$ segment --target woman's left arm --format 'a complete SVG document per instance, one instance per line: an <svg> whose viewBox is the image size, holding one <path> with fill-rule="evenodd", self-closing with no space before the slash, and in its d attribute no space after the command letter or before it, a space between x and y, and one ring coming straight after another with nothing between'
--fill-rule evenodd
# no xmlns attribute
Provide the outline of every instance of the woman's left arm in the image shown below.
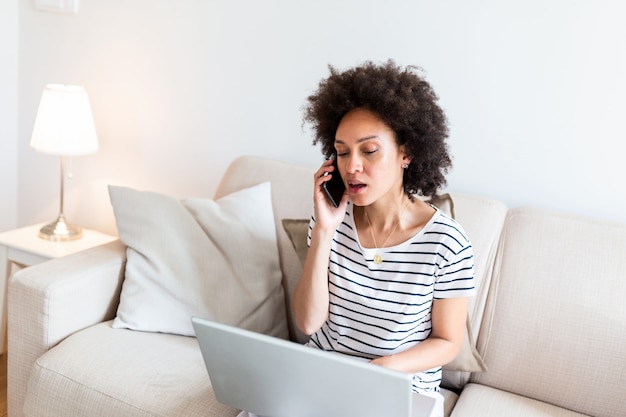
<svg viewBox="0 0 626 417"><path fill-rule="evenodd" d="M431 316L432 324L432 330L429 337L412 348L400 353L375 359L371 363L403 372L414 373L445 365L455 359L461 349L465 332L468 303L468 297L455 297L457 298L439 299L433 300Z"/></svg>

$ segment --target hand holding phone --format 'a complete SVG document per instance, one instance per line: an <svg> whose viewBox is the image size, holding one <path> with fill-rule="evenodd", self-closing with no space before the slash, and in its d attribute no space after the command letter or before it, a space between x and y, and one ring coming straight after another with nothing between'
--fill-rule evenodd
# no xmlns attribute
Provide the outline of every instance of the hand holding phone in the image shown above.
<svg viewBox="0 0 626 417"><path fill-rule="evenodd" d="M339 207L342 198L346 188L342 179L340 175L339 170L337 166L336 157L333 160L334 171L328 175L331 175L331 179L323 183L322 186L329 200L335 207Z"/></svg>

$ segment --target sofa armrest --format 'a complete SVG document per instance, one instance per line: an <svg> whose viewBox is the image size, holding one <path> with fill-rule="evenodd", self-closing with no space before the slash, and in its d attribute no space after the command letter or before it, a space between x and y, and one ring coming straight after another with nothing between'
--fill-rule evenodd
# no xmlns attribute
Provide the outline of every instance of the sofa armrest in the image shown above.
<svg viewBox="0 0 626 417"><path fill-rule="evenodd" d="M22 409L26 393L28 380L33 364L44 353L75 332L100 322L112 319L116 312L123 279L126 259L126 247L118 240L113 242L65 257L51 260L16 272L9 281L8 296L8 407L10 416L22 416Z"/></svg>

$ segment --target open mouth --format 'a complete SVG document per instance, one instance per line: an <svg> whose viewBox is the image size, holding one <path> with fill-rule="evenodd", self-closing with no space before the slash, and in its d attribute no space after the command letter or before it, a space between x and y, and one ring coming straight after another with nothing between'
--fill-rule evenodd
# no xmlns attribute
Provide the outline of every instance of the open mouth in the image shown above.
<svg viewBox="0 0 626 417"><path fill-rule="evenodd" d="M352 193L359 193L363 191L366 187L366 185L361 183L349 183L349 192Z"/></svg>

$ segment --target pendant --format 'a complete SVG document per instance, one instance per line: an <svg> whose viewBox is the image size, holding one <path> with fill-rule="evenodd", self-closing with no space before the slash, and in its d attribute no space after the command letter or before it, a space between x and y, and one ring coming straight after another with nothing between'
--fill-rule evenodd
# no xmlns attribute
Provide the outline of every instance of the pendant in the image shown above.
<svg viewBox="0 0 626 417"><path fill-rule="evenodd" d="M379 254L375 254L373 260L374 263L378 265L380 265L383 261L382 256Z"/></svg>

